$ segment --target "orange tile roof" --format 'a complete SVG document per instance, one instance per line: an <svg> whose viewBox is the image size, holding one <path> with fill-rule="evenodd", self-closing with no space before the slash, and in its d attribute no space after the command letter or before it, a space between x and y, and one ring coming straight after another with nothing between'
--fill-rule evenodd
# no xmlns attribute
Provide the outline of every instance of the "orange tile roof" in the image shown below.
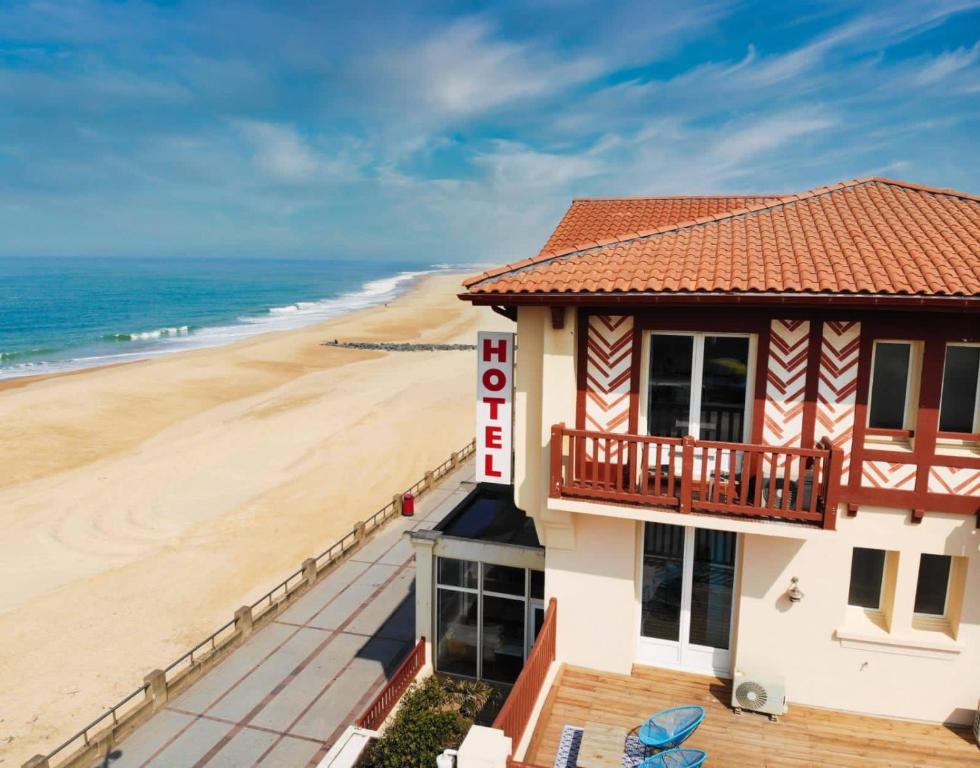
<svg viewBox="0 0 980 768"><path fill-rule="evenodd" d="M881 178L871 178L842 183L690 221L638 232L608 243L544 254L465 280L470 294L650 293L803 293L833 295L856 294L980 297L980 197L950 190L925 187Z"/></svg>
<svg viewBox="0 0 980 768"><path fill-rule="evenodd" d="M637 233L759 204L779 201L780 195L720 196L682 196L595 198L576 198L573 202L541 251L540 255L552 254L590 246L609 240L619 240Z"/></svg>

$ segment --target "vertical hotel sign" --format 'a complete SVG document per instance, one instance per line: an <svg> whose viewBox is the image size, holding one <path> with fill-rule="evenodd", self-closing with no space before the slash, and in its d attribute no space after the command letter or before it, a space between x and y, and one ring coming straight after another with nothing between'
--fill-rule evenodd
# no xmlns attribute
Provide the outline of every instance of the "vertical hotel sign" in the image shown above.
<svg viewBox="0 0 980 768"><path fill-rule="evenodd" d="M476 481L510 485L512 478L512 410L515 334L503 332L479 332L477 340L478 368L476 434Z"/></svg>

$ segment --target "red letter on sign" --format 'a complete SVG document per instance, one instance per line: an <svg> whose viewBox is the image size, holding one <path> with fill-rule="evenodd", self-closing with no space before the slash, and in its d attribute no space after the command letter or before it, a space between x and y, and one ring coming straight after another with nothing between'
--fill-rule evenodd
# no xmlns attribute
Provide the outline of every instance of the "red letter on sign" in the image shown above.
<svg viewBox="0 0 980 768"><path fill-rule="evenodd" d="M507 359L507 339L500 339L495 346L490 339L484 339L483 350L483 360L489 362L495 354L499 363L506 363Z"/></svg>
<svg viewBox="0 0 980 768"><path fill-rule="evenodd" d="M498 407L506 402L504 398L494 397L484 397L483 402L490 405L490 418L495 420L499 418L498 413Z"/></svg>
<svg viewBox="0 0 980 768"><path fill-rule="evenodd" d="M491 391L498 391L504 388L506 381L506 375L500 369L490 368L484 372L482 381L484 386Z"/></svg>
<svg viewBox="0 0 980 768"><path fill-rule="evenodd" d="M491 449L498 449L503 447L501 440L502 440L502 427L496 426L487 426L485 432L485 447Z"/></svg>
<svg viewBox="0 0 980 768"><path fill-rule="evenodd" d="M493 469L493 454L485 454L485 475L489 477L500 477L502 476L500 471Z"/></svg>

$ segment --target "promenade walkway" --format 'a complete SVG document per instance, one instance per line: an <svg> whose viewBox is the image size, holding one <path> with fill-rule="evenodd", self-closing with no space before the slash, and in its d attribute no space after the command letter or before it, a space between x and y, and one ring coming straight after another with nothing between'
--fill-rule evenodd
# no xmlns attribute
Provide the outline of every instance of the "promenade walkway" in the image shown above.
<svg viewBox="0 0 980 768"><path fill-rule="evenodd" d="M119 745L111 757L92 764L101 768L246 768L253 766L292 768L316 765L332 744L364 710L414 644L414 560L411 546L403 535L408 529L433 527L469 492L474 466L470 460L441 481L417 503L416 517L395 519L271 623L262 628L191 687L171 701Z"/></svg>

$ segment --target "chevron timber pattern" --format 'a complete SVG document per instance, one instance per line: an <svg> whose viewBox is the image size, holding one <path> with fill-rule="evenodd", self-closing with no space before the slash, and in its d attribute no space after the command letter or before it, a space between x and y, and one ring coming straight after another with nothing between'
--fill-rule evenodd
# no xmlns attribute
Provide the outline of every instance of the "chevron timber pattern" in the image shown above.
<svg viewBox="0 0 980 768"><path fill-rule="evenodd" d="M591 315L589 319L587 344L586 373L585 429L618 433L627 431L629 422L630 393L634 323L632 316Z"/></svg>
<svg viewBox="0 0 980 768"><path fill-rule="evenodd" d="M928 483L928 491L932 493L949 494L968 497L980 498L980 469L970 468L959 468L934 466L930 468Z"/></svg>
<svg viewBox="0 0 980 768"><path fill-rule="evenodd" d="M802 438L803 412L807 373L808 343L810 323L804 320L773 320L771 323L765 409L763 423L763 442L768 445L784 447L800 447ZM780 457L780 464L785 463L785 457Z"/></svg>
<svg viewBox="0 0 980 768"><path fill-rule="evenodd" d="M861 472L861 483L862 487L906 491L914 491L917 471L917 465L884 461L864 461Z"/></svg>
<svg viewBox="0 0 980 768"><path fill-rule="evenodd" d="M844 452L841 474L841 483L846 485L849 475L851 439L853 434L860 338L860 322L829 321L824 323L822 338L816 412L816 439L826 436Z"/></svg>

